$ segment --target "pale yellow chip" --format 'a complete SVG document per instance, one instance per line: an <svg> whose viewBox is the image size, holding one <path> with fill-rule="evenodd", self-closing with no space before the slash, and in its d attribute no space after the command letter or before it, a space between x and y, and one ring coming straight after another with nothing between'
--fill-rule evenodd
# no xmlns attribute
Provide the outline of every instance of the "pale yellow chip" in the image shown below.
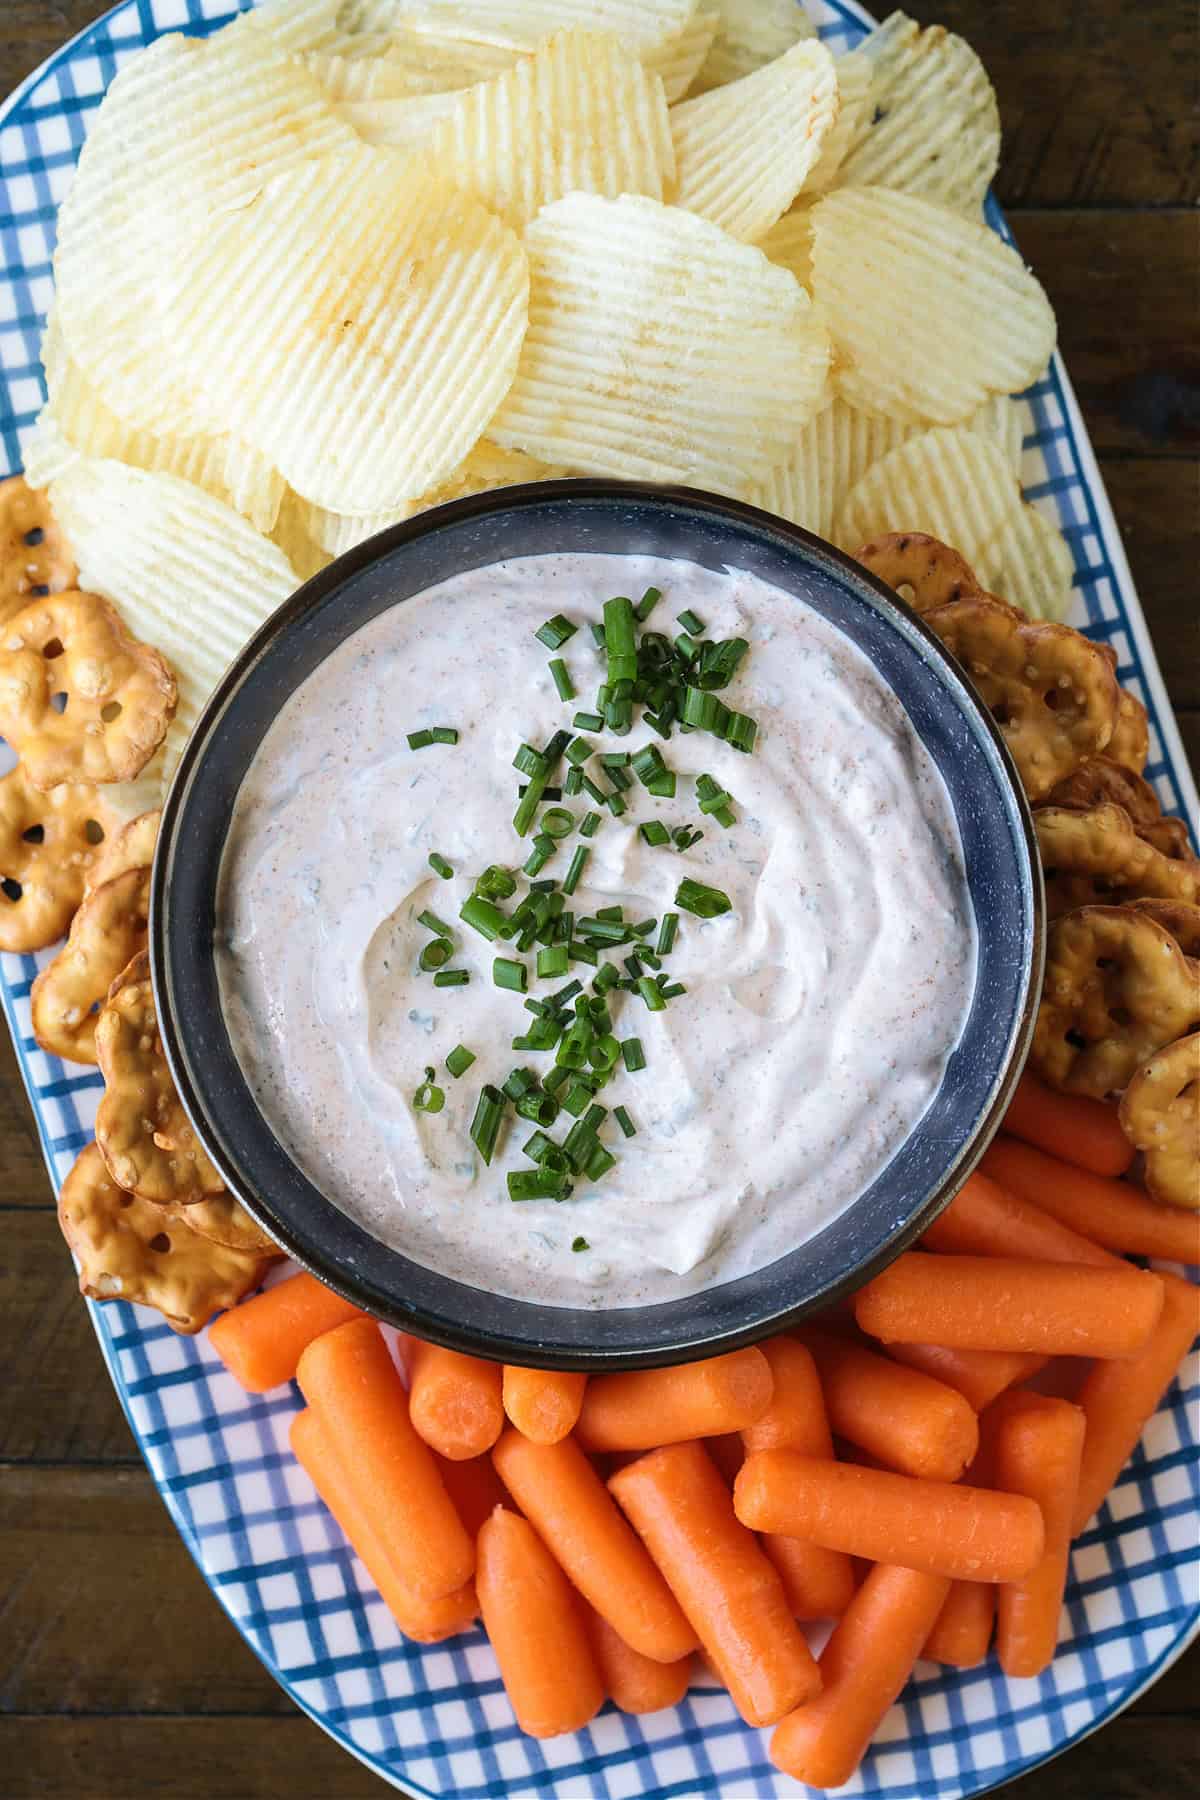
<svg viewBox="0 0 1200 1800"><path fill-rule="evenodd" d="M280 550L236 512L178 476L134 469L113 460L79 458L51 485L51 504L78 556L81 587L112 599L132 633L159 649L174 672L179 688L178 708L167 737L165 767L168 776L201 709L225 669L254 632L298 585L296 574Z"/></svg>
<svg viewBox="0 0 1200 1800"><path fill-rule="evenodd" d="M677 202L749 243L761 238L793 202L814 167L838 113L838 90L833 58L820 43L803 42L755 72L730 85L687 100L670 111L678 174Z"/></svg>
<svg viewBox="0 0 1200 1800"><path fill-rule="evenodd" d="M609 32L640 51L659 47L682 33L694 14L698 0L405 0L402 19L404 28L445 41L455 39L529 53L554 32L570 27Z"/></svg>
<svg viewBox="0 0 1200 1800"><path fill-rule="evenodd" d="M815 27L798 0L711 0L719 16L713 43L696 81L695 92L702 93L740 79L783 54L798 42L815 35Z"/></svg>
<svg viewBox="0 0 1200 1800"><path fill-rule="evenodd" d="M820 154L805 180L803 194L806 199L828 191L834 184L850 147L862 127L869 103L871 83L871 66L861 52L853 51L836 58L834 63L838 94L837 116L822 145Z"/></svg>
<svg viewBox="0 0 1200 1800"><path fill-rule="evenodd" d="M429 160L440 174L476 197L518 231L545 204L575 191L615 196L626 192L668 199L675 180L675 160L663 84L611 35L569 29L559 33L495 80L467 90L430 139Z"/></svg>
<svg viewBox="0 0 1200 1800"><path fill-rule="evenodd" d="M339 556L379 532L431 508L467 496L517 484L561 478L567 471L544 464L519 452L505 450L482 439L451 478L427 494L392 511L363 516L349 516L314 507L306 509L306 528L313 541L331 556Z"/></svg>
<svg viewBox="0 0 1200 1800"><path fill-rule="evenodd" d="M313 514L318 511L289 488L285 488L278 517L271 535L272 542L280 549L300 581L306 581L328 565L332 558L331 554L316 542L312 534Z"/></svg>
<svg viewBox="0 0 1200 1800"><path fill-rule="evenodd" d="M206 404L203 376L188 378L155 306L156 281L194 234L203 235L210 218L247 204L271 175L357 142L309 72L272 46L270 36L234 30L203 41L172 35L157 40L118 73L92 123L71 189L59 213L55 264L58 318L70 353L112 409L131 423L158 432L223 429Z"/></svg>
<svg viewBox="0 0 1200 1800"><path fill-rule="evenodd" d="M578 472L683 482L735 493L782 461L800 424L819 409L826 397L829 342L806 294L790 274L696 215L643 198L572 195L542 210L526 231L531 267L530 327L513 387L487 431L491 440Z"/></svg>
<svg viewBox="0 0 1200 1800"><path fill-rule="evenodd" d="M829 540L833 538L835 517L842 501L869 468L919 429L893 420L864 414L837 397L801 429L786 460L774 469L767 481L746 496L755 503Z"/></svg>
<svg viewBox="0 0 1200 1800"><path fill-rule="evenodd" d="M1004 450L1013 473L1019 480L1022 474L1024 422L1024 408L1019 399L1006 395L991 395L965 422L966 426L976 434L993 440Z"/></svg>
<svg viewBox="0 0 1200 1800"><path fill-rule="evenodd" d="M862 409L910 420L952 424L966 419L990 394L1021 392L1045 366L1055 341L1055 317L1043 289L1014 250L983 225L923 199L878 188L837 188L813 209L813 296L834 341L836 383L845 398Z"/></svg>
<svg viewBox="0 0 1200 1800"><path fill-rule="evenodd" d="M528 268L517 236L477 202L436 177L418 160L363 146L351 154L302 167L264 186L255 204L223 214L162 279L164 315L188 367L237 434L257 446L298 493L315 504L351 514L383 511L424 492L451 474L474 445L513 379L527 322Z"/></svg>
<svg viewBox="0 0 1200 1800"><path fill-rule="evenodd" d="M294 54L322 50L340 37L344 0L258 0L251 10L241 14L226 30L234 29L240 35L266 40L274 48Z"/></svg>
<svg viewBox="0 0 1200 1800"><path fill-rule="evenodd" d="M441 94L418 94L400 98L338 103L338 112L352 126L364 144L412 152L425 149L442 123L456 111L461 95L456 92Z"/></svg>
<svg viewBox="0 0 1200 1800"><path fill-rule="evenodd" d="M720 17L714 10L702 10L695 13L677 35L642 50L641 55L644 67L662 79L667 100L670 105L683 98L692 87L711 48Z"/></svg>
<svg viewBox="0 0 1200 1800"><path fill-rule="evenodd" d="M837 179L839 185L877 185L915 194L977 217L999 159L1000 119L994 90L977 55L963 39L937 25L923 28L898 11L867 37L857 49L873 68L869 105L861 117L858 132L842 162Z"/></svg>
<svg viewBox="0 0 1200 1800"><path fill-rule="evenodd" d="M810 288L812 271L812 233L811 206L802 200L781 216L757 242L758 247L775 263L789 270L803 287Z"/></svg>
<svg viewBox="0 0 1200 1800"><path fill-rule="evenodd" d="M516 50L452 38L446 39L403 28L402 23L384 42L383 50L372 56L323 53L306 58L306 62L332 99L354 101L407 98L416 95L457 91L494 78L519 59Z"/></svg>
<svg viewBox="0 0 1200 1800"><path fill-rule="evenodd" d="M1070 607L1075 563L1069 546L1055 522L1026 502L1009 515L1001 528L976 552L972 562L983 587L1027 611L1031 616L1062 621Z"/></svg>
<svg viewBox="0 0 1200 1800"><path fill-rule="evenodd" d="M1004 452L997 444L961 427L943 427L913 436L869 467L839 505L834 534L841 547L851 551L883 533L910 530L928 533L958 550L973 565L980 550L995 537L1021 503L1020 490Z"/></svg>

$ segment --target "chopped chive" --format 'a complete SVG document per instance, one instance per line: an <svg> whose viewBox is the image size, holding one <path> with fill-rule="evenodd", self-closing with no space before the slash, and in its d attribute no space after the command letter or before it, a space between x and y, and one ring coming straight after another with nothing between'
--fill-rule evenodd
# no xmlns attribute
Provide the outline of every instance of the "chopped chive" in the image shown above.
<svg viewBox="0 0 1200 1800"><path fill-rule="evenodd" d="M735 712L730 712L724 735L726 741L733 748L744 753L753 752L757 731L757 722L746 715Z"/></svg>
<svg viewBox="0 0 1200 1800"><path fill-rule="evenodd" d="M414 1093L412 1105L416 1111L433 1114L440 1113L444 1106L445 1100L444 1091L434 1083L435 1071L431 1065L425 1068L425 1078Z"/></svg>
<svg viewBox="0 0 1200 1800"><path fill-rule="evenodd" d="M563 1107L575 1117L582 1115L591 1102L592 1090L583 1082L576 1078L568 1089L562 1100Z"/></svg>
<svg viewBox="0 0 1200 1800"><path fill-rule="evenodd" d="M594 1070L605 1074L614 1068L620 1057L620 1043L610 1032L606 1032L594 1041L589 1049L589 1062Z"/></svg>
<svg viewBox="0 0 1200 1800"><path fill-rule="evenodd" d="M628 791L632 784L632 779L624 767L614 766L605 771L614 788L622 792Z"/></svg>
<svg viewBox="0 0 1200 1800"><path fill-rule="evenodd" d="M685 632L681 632L674 640L675 649L686 662L693 662L699 651L699 643L691 636Z"/></svg>
<svg viewBox="0 0 1200 1800"><path fill-rule="evenodd" d="M594 621L590 625L590 630L595 646L602 650L606 649L606 638L604 626Z"/></svg>
<svg viewBox="0 0 1200 1800"><path fill-rule="evenodd" d="M536 638L552 650L557 650L576 633L577 627L559 613L545 622L534 634Z"/></svg>
<svg viewBox="0 0 1200 1800"><path fill-rule="evenodd" d="M732 810L732 796L722 788L710 774L703 773L695 780L700 813L714 816L723 827L730 828L735 822L735 816Z"/></svg>
<svg viewBox="0 0 1200 1800"><path fill-rule="evenodd" d="M665 999L669 999L677 997L686 993L686 987L681 983L675 982L662 987L660 991Z"/></svg>
<svg viewBox="0 0 1200 1800"><path fill-rule="evenodd" d="M541 1163L548 1153L556 1147L543 1131L537 1129L522 1146L522 1153L536 1163Z"/></svg>
<svg viewBox="0 0 1200 1800"><path fill-rule="evenodd" d="M732 903L723 890L686 878L680 882L675 898L677 906L701 918L710 919L732 910Z"/></svg>
<svg viewBox="0 0 1200 1800"><path fill-rule="evenodd" d="M490 1084L485 1084L481 1091L469 1133L472 1140L486 1164L490 1164L496 1145L503 1116L505 1101L500 1091Z"/></svg>
<svg viewBox="0 0 1200 1800"><path fill-rule="evenodd" d="M445 1065L451 1075L456 1079L461 1077L476 1060L475 1053L459 1043L445 1058Z"/></svg>
<svg viewBox="0 0 1200 1800"><path fill-rule="evenodd" d="M531 852L523 866L523 872L532 877L538 875L557 848L555 840L547 834L540 833L534 836Z"/></svg>
<svg viewBox="0 0 1200 1800"><path fill-rule="evenodd" d="M589 810L585 815L580 827L580 835L586 838L592 838L601 822L600 814Z"/></svg>
<svg viewBox="0 0 1200 1800"><path fill-rule="evenodd" d="M574 1167L581 1170L594 1150L600 1147L593 1130L586 1125L583 1119L578 1119L565 1136L562 1147Z"/></svg>
<svg viewBox="0 0 1200 1800"><path fill-rule="evenodd" d="M575 698L575 691L568 671L564 661L559 658L552 658L548 664L559 698L565 702Z"/></svg>
<svg viewBox="0 0 1200 1800"><path fill-rule="evenodd" d="M635 609L635 613L639 623L644 623L661 598L661 591L656 587L650 586L645 592Z"/></svg>
<svg viewBox="0 0 1200 1800"><path fill-rule="evenodd" d="M623 959L623 965L631 978L635 981L639 980L645 972L644 967L635 954Z"/></svg>
<svg viewBox="0 0 1200 1800"><path fill-rule="evenodd" d="M457 728L442 726L431 728L431 735L433 742L440 744L453 745L457 744L459 740L459 733Z"/></svg>
<svg viewBox="0 0 1200 1800"><path fill-rule="evenodd" d="M545 1199L564 1200L571 1192L571 1183L566 1176L539 1167L535 1170L510 1171L505 1177L510 1201L517 1202Z"/></svg>
<svg viewBox="0 0 1200 1800"><path fill-rule="evenodd" d="M636 1036L622 1041L621 1045L622 1059L627 1072L635 1073L645 1069L646 1065L646 1060L641 1040Z"/></svg>
<svg viewBox="0 0 1200 1800"><path fill-rule="evenodd" d="M637 988L649 1011L655 1012L663 1010L666 1003L657 984L651 977L643 976L637 981Z"/></svg>
<svg viewBox="0 0 1200 1800"><path fill-rule="evenodd" d="M576 731L585 731L596 732L602 730L604 721L601 714L589 711L580 711L573 716L572 724Z"/></svg>
<svg viewBox="0 0 1200 1800"><path fill-rule="evenodd" d="M656 947L657 953L661 956L669 955L673 949L679 923L679 914L669 910L663 918Z"/></svg>
<svg viewBox="0 0 1200 1800"><path fill-rule="evenodd" d="M644 786L649 786L651 780L665 775L668 771L658 747L653 744L648 744L637 751L631 759L633 772Z"/></svg>
<svg viewBox="0 0 1200 1800"><path fill-rule="evenodd" d="M495 941L506 922L504 913L492 901L476 893L467 898L460 909L460 918L490 941Z"/></svg>
<svg viewBox="0 0 1200 1800"><path fill-rule="evenodd" d="M658 924L657 918L651 918L635 924L632 928L636 937L641 938L647 938L652 935Z"/></svg>
<svg viewBox="0 0 1200 1800"><path fill-rule="evenodd" d="M440 878L450 880L455 872L449 862L437 852L432 852L428 858L429 864Z"/></svg>
<svg viewBox="0 0 1200 1800"><path fill-rule="evenodd" d="M594 747L588 739L577 735L569 743L565 751L566 760L574 766L578 767L588 760L593 753Z"/></svg>
<svg viewBox="0 0 1200 1800"><path fill-rule="evenodd" d="M565 778L562 791L564 797L574 797L583 791L584 781L582 770L573 766L568 771Z"/></svg>
<svg viewBox="0 0 1200 1800"><path fill-rule="evenodd" d="M590 853L587 845L579 845L573 855L565 878L562 885L563 892L567 895L574 895Z"/></svg>
<svg viewBox="0 0 1200 1800"><path fill-rule="evenodd" d="M750 646L744 638L736 637L722 641L705 644L702 650L699 666L695 673L695 685L707 690L722 688L729 683Z"/></svg>
<svg viewBox="0 0 1200 1800"><path fill-rule="evenodd" d="M628 767L633 759L632 754L627 751L602 753L600 760L606 769L621 768Z"/></svg>
<svg viewBox="0 0 1200 1800"><path fill-rule="evenodd" d="M572 1071L564 1067L556 1066L549 1070L543 1079L543 1086L547 1091L557 1095L559 1088L572 1079Z"/></svg>
<svg viewBox="0 0 1200 1800"><path fill-rule="evenodd" d="M624 1136L630 1138L636 1135L636 1128L624 1106L616 1106L614 1110L614 1116Z"/></svg>
<svg viewBox="0 0 1200 1800"><path fill-rule="evenodd" d="M587 1252L590 1248L588 1241L583 1236L577 1236L573 1239L571 1247L573 1253Z"/></svg>
<svg viewBox="0 0 1200 1800"><path fill-rule="evenodd" d="M515 877L508 869L495 865L489 865L474 883L474 893L483 898L494 901L510 898L516 891L518 883Z"/></svg>
<svg viewBox="0 0 1200 1800"><path fill-rule="evenodd" d="M554 839L565 837L573 830L576 821L575 816L569 810L559 807L550 807L543 813L540 823L542 832Z"/></svg>
<svg viewBox="0 0 1200 1800"><path fill-rule="evenodd" d="M584 1116L584 1125L593 1132L598 1132L599 1128L607 1117L607 1109L602 1106L593 1104Z"/></svg>
<svg viewBox="0 0 1200 1800"><path fill-rule="evenodd" d="M569 948L569 953L572 963L579 962L595 967L599 960L598 953L594 947L572 939Z"/></svg>
<svg viewBox="0 0 1200 1800"><path fill-rule="evenodd" d="M438 937L447 938L452 937L452 928L430 910L426 909L417 915L417 922Z"/></svg>
<svg viewBox="0 0 1200 1800"><path fill-rule="evenodd" d="M407 742L410 749L415 751L432 745L435 741L430 729L421 729L407 734Z"/></svg>
<svg viewBox="0 0 1200 1800"><path fill-rule="evenodd" d="M531 777L547 774L546 765L542 754L527 743L521 743L512 760L512 766L522 773Z"/></svg>
<svg viewBox="0 0 1200 1800"><path fill-rule="evenodd" d="M536 1089L518 1098L515 1104L515 1110L518 1116L542 1127L547 1127L553 1124L560 1110L559 1103L554 1096L541 1090Z"/></svg>
<svg viewBox="0 0 1200 1800"><path fill-rule="evenodd" d="M458 987L468 985L470 980L469 970L447 970L443 969L434 975L434 985L438 987Z"/></svg>
<svg viewBox="0 0 1200 1800"><path fill-rule="evenodd" d="M593 989L595 993L602 995L619 982L620 978L616 966L606 961L598 970L597 974L593 979Z"/></svg>
<svg viewBox="0 0 1200 1800"><path fill-rule="evenodd" d="M562 788L554 785L548 785L540 789L540 799L547 803L561 800L563 792ZM523 800L528 790L526 784L521 784L518 789L518 796Z"/></svg>
<svg viewBox="0 0 1200 1800"><path fill-rule="evenodd" d="M617 1158L601 1144L596 1144L591 1152L585 1165L585 1172L589 1180L599 1180L616 1165Z"/></svg>
<svg viewBox="0 0 1200 1800"><path fill-rule="evenodd" d="M691 635L697 637L702 636L706 628L703 622L693 610L689 608L676 615L676 619L682 630Z"/></svg>
<svg viewBox="0 0 1200 1800"><path fill-rule="evenodd" d="M562 944L538 949L536 963L536 973L539 978L555 977L568 972L569 964L567 948Z"/></svg>
<svg viewBox="0 0 1200 1800"><path fill-rule="evenodd" d="M493 982L496 987L506 990L524 993L527 987L527 970L525 964L508 958L495 958L492 966Z"/></svg>
<svg viewBox="0 0 1200 1800"><path fill-rule="evenodd" d="M604 801L613 817L619 817L626 811L626 803L621 793L615 790L604 797Z"/></svg>
<svg viewBox="0 0 1200 1800"><path fill-rule="evenodd" d="M553 772L558 761L571 739L571 732L567 730L561 730L555 732L547 744L542 754L549 772Z"/></svg>
<svg viewBox="0 0 1200 1800"><path fill-rule="evenodd" d="M538 1084L536 1076L528 1069L518 1066L510 1071L501 1086L501 1092L509 1099L515 1101L536 1088Z"/></svg>
<svg viewBox="0 0 1200 1800"><path fill-rule="evenodd" d="M617 920L603 918L598 915L594 917L584 917L577 921L577 930L580 934L609 943L622 943L628 940L629 927Z"/></svg>
<svg viewBox="0 0 1200 1800"><path fill-rule="evenodd" d="M453 944L446 938L433 938L422 947L418 959L418 967L424 972L432 972L443 968L453 954Z"/></svg>
<svg viewBox="0 0 1200 1800"><path fill-rule="evenodd" d="M524 837L529 831L538 807L542 802L547 784L547 778L544 774L540 776L531 776L529 783L519 801L512 823L519 836Z"/></svg>
<svg viewBox="0 0 1200 1800"><path fill-rule="evenodd" d="M645 842L653 848L670 842L670 834L668 829L661 821L651 821L639 825L639 833Z"/></svg>
<svg viewBox="0 0 1200 1800"><path fill-rule="evenodd" d="M585 774L582 780L583 788L597 804L606 804L607 797L603 789L591 778Z"/></svg>

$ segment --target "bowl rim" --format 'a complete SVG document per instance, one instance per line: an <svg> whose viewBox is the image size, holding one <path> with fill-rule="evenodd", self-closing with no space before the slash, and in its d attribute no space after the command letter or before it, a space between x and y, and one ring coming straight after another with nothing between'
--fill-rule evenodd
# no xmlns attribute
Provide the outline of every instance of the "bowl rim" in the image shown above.
<svg viewBox="0 0 1200 1800"><path fill-rule="evenodd" d="M976 1167L997 1132L1024 1068L1036 1022L1045 956L1044 888L1031 808L1005 740L966 670L913 608L854 557L798 525L737 499L682 485L591 477L571 477L490 490L427 509L361 542L304 582L262 623L224 673L188 737L164 800L153 862L149 931L151 976L163 1052L185 1113L231 1195L301 1268L382 1322L457 1351L522 1366L601 1372L664 1366L708 1357L757 1343L844 1299L908 1248L947 1205ZM769 530L810 563L824 563L868 588L908 633L922 640L941 669L943 692L959 700L990 744L1010 792L1014 844L1030 894L1029 954L1023 1001L1011 1028L992 1098L939 1183L883 1244L823 1284L814 1295L731 1329L703 1323L704 1287L667 1304L693 1303L699 1328L683 1342L632 1348L552 1346L479 1327L467 1316L435 1320L335 1260L266 1208L225 1152L193 1077L177 1007L168 932L168 892L194 774L227 706L264 654L336 588L410 542L489 514L573 499L706 510L733 525ZM642 1310L548 1307L502 1295L508 1306L584 1317ZM404 1264L408 1258L361 1228L374 1245ZM433 1270L440 1280L469 1292L482 1291ZM284 1152L303 1179L319 1194L321 1187ZM261 1111L262 1130L284 1149Z"/></svg>

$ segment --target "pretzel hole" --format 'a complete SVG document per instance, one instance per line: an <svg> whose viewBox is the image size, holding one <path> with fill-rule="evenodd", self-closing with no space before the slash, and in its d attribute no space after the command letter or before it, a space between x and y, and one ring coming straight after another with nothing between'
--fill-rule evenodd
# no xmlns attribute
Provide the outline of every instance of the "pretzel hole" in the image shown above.
<svg viewBox="0 0 1200 1800"><path fill-rule="evenodd" d="M1113 1023L1122 1028L1128 1027L1132 1021L1132 1016L1126 1007L1109 1008L1109 1016Z"/></svg>
<svg viewBox="0 0 1200 1800"><path fill-rule="evenodd" d="M992 712L995 722L1002 728L1008 727L1013 721L1013 712L1009 706L1001 704L993 707Z"/></svg>
<svg viewBox="0 0 1200 1800"><path fill-rule="evenodd" d="M120 1191L118 1197L119 1205L123 1208L127 1208L132 1204L134 1197L131 1193Z"/></svg>
<svg viewBox="0 0 1200 1800"><path fill-rule="evenodd" d="M51 591L49 584L45 583L40 583L31 586L28 590L31 596L38 597L45 597L49 595Z"/></svg>
<svg viewBox="0 0 1200 1800"><path fill-rule="evenodd" d="M68 697L67 692L63 691L51 696L50 703L52 709L60 715L66 712L68 701Z"/></svg>
<svg viewBox="0 0 1200 1800"><path fill-rule="evenodd" d="M43 657L47 660L53 660L61 656L64 652L64 646L59 638L53 637L42 648Z"/></svg>
<svg viewBox="0 0 1200 1800"><path fill-rule="evenodd" d="M1061 701L1061 696L1059 692L1056 688L1052 688L1044 693L1043 697L1044 703L1050 710L1057 710Z"/></svg>
<svg viewBox="0 0 1200 1800"><path fill-rule="evenodd" d="M84 832L87 843L97 845L104 841L105 833L99 822L93 819L85 821Z"/></svg>
<svg viewBox="0 0 1200 1800"><path fill-rule="evenodd" d="M43 844L45 835L44 826L36 824L26 829L22 834L22 840L27 843L38 845Z"/></svg>
<svg viewBox="0 0 1200 1800"><path fill-rule="evenodd" d="M1087 1046L1087 1040L1081 1032L1071 1028L1064 1035L1065 1041L1074 1048L1078 1050L1085 1050Z"/></svg>
<svg viewBox="0 0 1200 1800"><path fill-rule="evenodd" d="M0 881L0 890L10 902L16 903L20 901L23 891L21 883L9 876Z"/></svg>
<svg viewBox="0 0 1200 1800"><path fill-rule="evenodd" d="M100 710L100 719L106 723L112 722L118 718L123 710L122 705L119 701L113 700L106 703Z"/></svg>
<svg viewBox="0 0 1200 1800"><path fill-rule="evenodd" d="M34 527L23 534L23 541L25 545L32 548L38 546L44 541L45 533L43 527Z"/></svg>
<svg viewBox="0 0 1200 1800"><path fill-rule="evenodd" d="M148 1249L160 1253L164 1253L170 1250L170 1240L166 1232L159 1232L149 1240Z"/></svg>

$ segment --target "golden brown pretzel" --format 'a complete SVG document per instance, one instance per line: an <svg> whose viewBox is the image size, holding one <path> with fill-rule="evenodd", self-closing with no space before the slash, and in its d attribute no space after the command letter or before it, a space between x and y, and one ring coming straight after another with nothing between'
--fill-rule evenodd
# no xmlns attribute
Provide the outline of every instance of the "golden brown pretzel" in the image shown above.
<svg viewBox="0 0 1200 1800"><path fill-rule="evenodd" d="M1200 901L1200 864L1169 858L1136 831L1127 812L1118 805L1104 803L1085 809L1044 805L1035 811L1034 819L1044 871L1048 915L1052 918L1087 905L1116 905L1138 898L1172 899L1194 904Z"/></svg>
<svg viewBox="0 0 1200 1800"><path fill-rule="evenodd" d="M1146 1187L1159 1200L1189 1210L1200 1210L1200 1033L1184 1037L1151 1056L1133 1076L1121 1100L1120 1121L1133 1146L1143 1152Z"/></svg>
<svg viewBox="0 0 1200 1800"><path fill-rule="evenodd" d="M983 591L974 571L958 551L929 535L918 532L893 532L874 538L854 552L855 559L898 593L920 614L967 597L981 596Z"/></svg>
<svg viewBox="0 0 1200 1800"><path fill-rule="evenodd" d="M44 491L31 489L21 475L0 481L0 627L40 593L56 593L74 587L78 571L69 547L55 520Z"/></svg>
<svg viewBox="0 0 1200 1800"><path fill-rule="evenodd" d="M100 794L89 784L62 784L45 793L33 785L20 763L0 780L0 950L26 952L52 945L67 929L84 892L86 879L97 859L110 821Z"/></svg>
<svg viewBox="0 0 1200 1800"><path fill-rule="evenodd" d="M146 946L149 913L150 869L130 869L93 889L84 898L71 924L67 942L34 982L31 997L31 1016L35 1040L49 1053L80 1063L95 1063L97 1058L94 1040L97 1017L110 988L133 957Z"/></svg>

